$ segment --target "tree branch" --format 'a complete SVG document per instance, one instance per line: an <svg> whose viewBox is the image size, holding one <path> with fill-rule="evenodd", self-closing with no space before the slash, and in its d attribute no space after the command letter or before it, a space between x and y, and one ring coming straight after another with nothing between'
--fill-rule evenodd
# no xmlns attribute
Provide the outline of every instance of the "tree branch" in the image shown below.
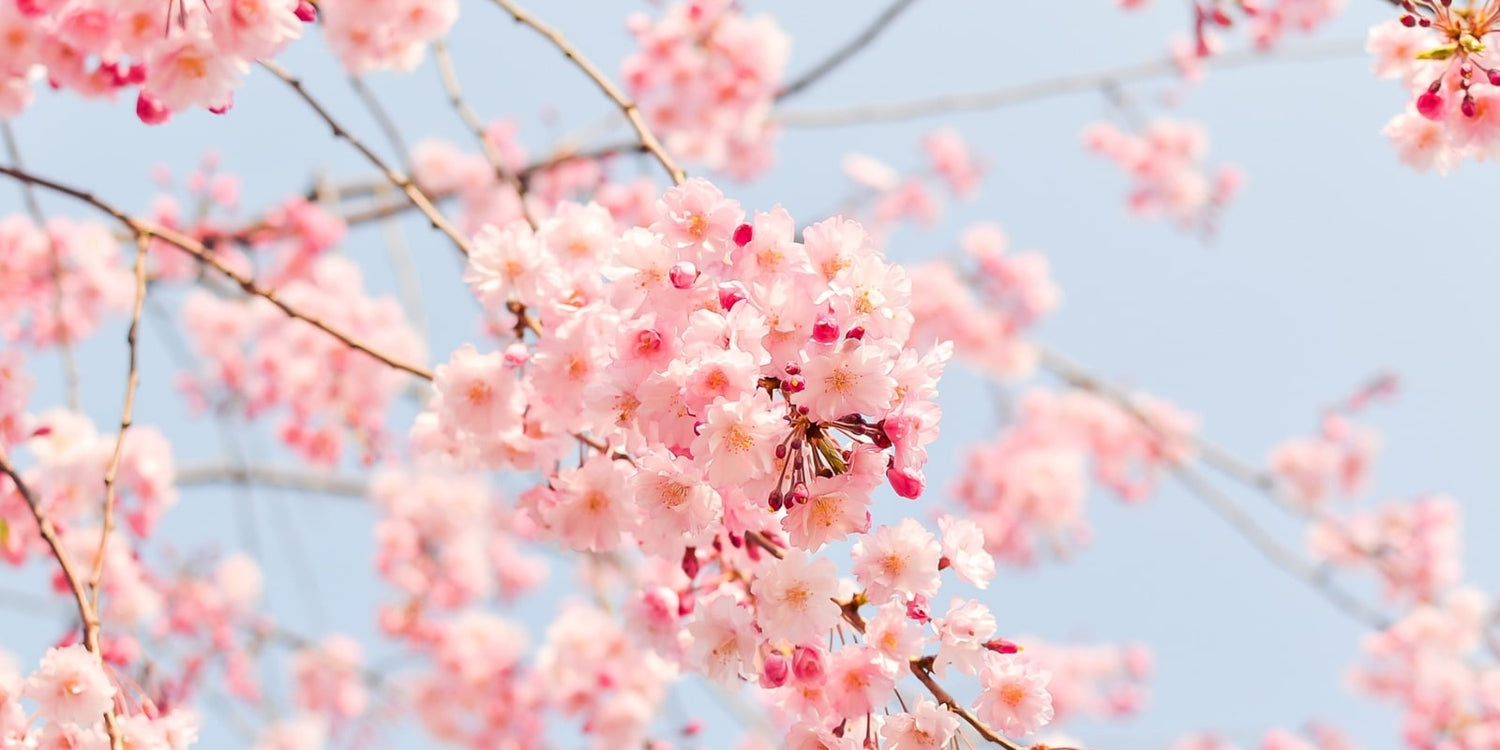
<svg viewBox="0 0 1500 750"><path fill-rule="evenodd" d="M797 78L784 86L775 96L778 101L793 97L800 93L836 69L870 44L904 11L914 4L916 0L895 0L864 29L856 36L837 49L828 57Z"/></svg>
<svg viewBox="0 0 1500 750"><path fill-rule="evenodd" d="M907 100L852 106L783 111L776 113L773 117L785 127L800 128L834 127L913 119L952 112L985 110L1074 93L1098 90L1131 82L1152 79L1179 72L1180 66L1171 58L1161 58L1128 66L1081 74L1067 75L982 91L926 97ZM1226 53L1209 58L1204 63L1210 67L1228 69L1269 61L1314 61L1347 57L1363 51L1362 40L1344 40L1334 42L1283 48L1279 51L1265 52L1252 49Z"/></svg>
<svg viewBox="0 0 1500 750"><path fill-rule="evenodd" d="M333 135L348 142L378 169L390 182L401 190L412 204L426 216L432 227L446 234L463 255L467 256L470 251L470 241L442 215L427 196L406 176L395 171L382 159L334 119L328 112L305 88L302 82L276 63L262 59L261 66L286 83L297 93L332 130Z"/></svg>
<svg viewBox="0 0 1500 750"><path fill-rule="evenodd" d="M359 340L291 306L279 298L274 291L262 288L252 279L235 271L196 240L173 230L142 221L107 203L87 192L11 167L0 167L0 174L74 198L110 215L136 233L158 238L188 253L237 284L245 293L264 298L291 317L304 321L351 347L385 364L429 381L433 379L432 373L422 367L399 360L378 351Z"/></svg>
<svg viewBox="0 0 1500 750"><path fill-rule="evenodd" d="M641 146L654 156L666 171L674 184L682 184L686 178L685 172L678 166L646 124L636 103L628 98L586 57L557 30L534 17L510 0L493 0L496 4L509 13L516 22L529 26L544 36L590 78L595 82L602 92L618 106L637 134Z"/></svg>
<svg viewBox="0 0 1500 750"><path fill-rule="evenodd" d="M4 452L0 450L0 472L8 476L30 510L38 528L39 533L59 564L65 580L71 590L83 625L84 645L95 656L102 668L104 664L100 642L100 618L85 588L85 583L77 571L52 522L29 487L25 483ZM124 750L113 704L105 710L103 717L112 750Z"/></svg>
<svg viewBox="0 0 1500 750"><path fill-rule="evenodd" d="M267 466L255 466L225 462L212 462L181 467L176 471L175 484L180 487L226 484L245 484L303 491L359 499L368 498L368 484L365 478Z"/></svg>

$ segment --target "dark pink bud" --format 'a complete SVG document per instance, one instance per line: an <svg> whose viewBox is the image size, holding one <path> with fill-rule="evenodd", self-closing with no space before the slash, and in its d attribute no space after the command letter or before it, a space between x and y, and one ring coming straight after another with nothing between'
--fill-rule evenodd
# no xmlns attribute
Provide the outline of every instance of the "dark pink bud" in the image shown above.
<svg viewBox="0 0 1500 750"><path fill-rule="evenodd" d="M793 673L797 681L802 684L812 686L821 685L826 679L825 657L821 649L816 646L797 646L794 651L792 662Z"/></svg>
<svg viewBox="0 0 1500 750"><path fill-rule="evenodd" d="M718 289L720 308L727 312L731 310L740 302L745 300L746 296L742 289L736 284L721 284Z"/></svg>
<svg viewBox="0 0 1500 750"><path fill-rule="evenodd" d="M886 471L887 479L897 494L903 498L914 499L919 498L925 488L925 479L920 473L897 468L893 466Z"/></svg>
<svg viewBox="0 0 1500 750"><path fill-rule="evenodd" d="M140 85L144 83L146 75L146 66L141 62L130 67L126 75L125 82L129 85Z"/></svg>
<svg viewBox="0 0 1500 750"><path fill-rule="evenodd" d="M684 574L690 579L695 579L700 569L700 564L698 560L695 547L688 546L685 550L681 563Z"/></svg>
<svg viewBox="0 0 1500 750"><path fill-rule="evenodd" d="M786 374L794 376L801 373L800 365L794 362L790 362L785 365L784 370Z"/></svg>
<svg viewBox="0 0 1500 750"><path fill-rule="evenodd" d="M930 613L926 597L920 594L916 594L912 599L907 602L907 617L912 620L919 623L927 623L930 619Z"/></svg>
<svg viewBox="0 0 1500 750"><path fill-rule="evenodd" d="M941 571L951 567L952 564L950 558L945 555L940 557L938 564L938 570Z"/></svg>
<svg viewBox="0 0 1500 750"><path fill-rule="evenodd" d="M701 720L694 719L690 721L683 727L682 732L683 736L688 737L696 736L702 732L704 725Z"/></svg>
<svg viewBox="0 0 1500 750"><path fill-rule="evenodd" d="M830 316L822 316L815 323L812 336L813 340L820 343L829 344L835 342L839 336L839 327L837 321Z"/></svg>
<svg viewBox="0 0 1500 750"><path fill-rule="evenodd" d="M984 643L985 648L1001 654L1016 654L1021 650L1019 646L1013 642L1003 638L994 638Z"/></svg>
<svg viewBox="0 0 1500 750"><path fill-rule="evenodd" d="M785 655L778 651L774 651L765 658L759 680L760 686L767 689L779 687L786 683L791 674L791 666Z"/></svg>
<svg viewBox="0 0 1500 750"><path fill-rule="evenodd" d="M317 12L315 6L308 0L300 0L295 10L295 14L299 20L305 23L313 23L317 18Z"/></svg>
<svg viewBox="0 0 1500 750"><path fill-rule="evenodd" d="M221 115L226 113L233 107L233 93L231 92L223 104L218 106L209 108L209 111L214 114Z"/></svg>
<svg viewBox="0 0 1500 750"><path fill-rule="evenodd" d="M752 241L753 237L753 227L749 224L741 224L735 230L733 234L733 240L737 246L744 247Z"/></svg>
<svg viewBox="0 0 1500 750"><path fill-rule="evenodd" d="M851 340L862 340L865 334L865 329L861 326L855 326L846 333L845 338Z"/></svg>
<svg viewBox="0 0 1500 750"><path fill-rule="evenodd" d="M1419 96L1416 102L1416 106L1420 114L1430 120L1440 120L1442 115L1443 99L1439 94L1429 91Z"/></svg>
<svg viewBox="0 0 1500 750"><path fill-rule="evenodd" d="M1400 18L1400 22L1405 26L1409 28L1417 26L1417 18L1410 14L1405 14Z"/></svg>
<svg viewBox="0 0 1500 750"><path fill-rule="evenodd" d="M782 389L788 393L796 393L804 390L806 384L805 380L799 376L788 378L782 382Z"/></svg>
<svg viewBox="0 0 1500 750"><path fill-rule="evenodd" d="M694 264L688 261L682 261L673 265L668 274L673 287L681 290L690 288L696 281L699 275L698 270Z"/></svg>
<svg viewBox="0 0 1500 750"><path fill-rule="evenodd" d="M660 350L662 343L662 337L657 331L650 329L640 331L637 335L637 351L643 354L648 354L656 352Z"/></svg>
<svg viewBox="0 0 1500 750"><path fill-rule="evenodd" d="M138 96L136 111L138 118L147 125L158 125L167 122L171 116L171 112L156 98L143 91Z"/></svg>
<svg viewBox="0 0 1500 750"><path fill-rule="evenodd" d="M769 493L768 502L768 506L772 512L780 511L784 505L783 495L778 490L773 490Z"/></svg>
<svg viewBox="0 0 1500 750"><path fill-rule="evenodd" d="M1472 118L1476 116L1477 112L1477 106L1475 101L1472 96L1465 96L1461 103L1461 111L1465 117Z"/></svg>

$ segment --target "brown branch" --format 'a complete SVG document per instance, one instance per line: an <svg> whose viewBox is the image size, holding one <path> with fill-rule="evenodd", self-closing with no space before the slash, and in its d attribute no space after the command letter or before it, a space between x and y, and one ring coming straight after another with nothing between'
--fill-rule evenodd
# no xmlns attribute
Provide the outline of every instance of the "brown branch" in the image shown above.
<svg viewBox="0 0 1500 750"><path fill-rule="evenodd" d="M263 59L260 64L291 87L331 129L334 136L348 142L378 169L390 183L399 188L413 205L425 215L432 227L444 233L466 257L470 251L470 241L442 215L427 196L406 176L395 171L382 159L334 119L329 113L305 88L302 82L276 63Z"/></svg>
<svg viewBox="0 0 1500 750"><path fill-rule="evenodd" d="M590 78L595 82L602 92L618 106L635 131L643 148L652 154L667 172L674 184L682 184L686 178L685 172L678 166L646 124L636 103L628 98L586 57L557 30L534 17L510 0L493 0L496 4L509 13L516 22L529 26L544 36Z"/></svg>
<svg viewBox="0 0 1500 750"><path fill-rule="evenodd" d="M833 127L912 119L953 112L994 109L1009 105L1042 100L1073 93L1094 91L1127 83L1158 78L1176 73L1181 69L1172 58L1161 58L1128 66L1081 74L1065 75L977 92L951 94L871 104L778 112L773 117L784 126L798 128ZM1221 54L1203 61L1209 67L1224 69L1242 67L1266 61L1312 61L1342 58L1361 53L1363 49L1363 40L1345 40L1327 43L1285 47L1277 51L1267 52L1251 49Z"/></svg>
<svg viewBox="0 0 1500 750"><path fill-rule="evenodd" d="M127 348L127 367L126 390L117 434L111 455L103 475L104 493L103 520L99 543L89 583L93 608L98 609L105 554L109 537L113 531L117 491L117 474L127 433L133 422L134 402L139 383L138 356L138 333L147 292L146 275L146 257L150 236L142 234L137 237L137 250L134 264L135 298L126 338Z"/></svg>
<svg viewBox="0 0 1500 750"><path fill-rule="evenodd" d="M522 214L530 227L534 230L539 226L527 204L527 186L519 176L511 172L505 165L502 156L491 142L479 117L463 96L462 88L445 40L439 39L430 44L443 87L453 109L475 137L486 159L491 166L497 180L510 186L517 196Z"/></svg>
<svg viewBox="0 0 1500 750"><path fill-rule="evenodd" d="M160 239L190 254L239 286L245 293L264 298L289 316L301 320L326 333L348 346L392 367L429 381L433 378L432 373L423 367L402 361L380 352L359 340L291 306L276 295L274 291L262 288L251 278L241 274L227 265L199 242L176 231L140 220L87 192L12 167L0 167L0 174L62 194L88 204L116 219L135 232Z"/></svg>
<svg viewBox="0 0 1500 750"><path fill-rule="evenodd" d="M85 648L93 654L103 669L102 651L100 644L100 618L85 589L85 582L78 573L53 523L28 485L24 482L4 451L0 451L0 472L8 476L30 510L38 528L39 533L59 564L65 580L71 590L82 622ZM110 740L112 750L123 750L123 744L117 723L114 706L105 709L103 717Z"/></svg>
<svg viewBox="0 0 1500 750"><path fill-rule="evenodd" d="M71 342L63 322L63 268L60 249L56 239L48 228L45 215L32 185L23 183L21 187L26 208L37 228L47 239L51 255L51 273L54 290L52 298L52 311L55 321L59 350L64 370L65 391L68 405L71 410L77 412L81 410L79 379L79 373ZM4 142L10 163L18 169L25 169L15 135L9 121L0 121L0 137Z"/></svg>
<svg viewBox="0 0 1500 750"><path fill-rule="evenodd" d="M895 0L862 31L835 51L831 55L791 82L785 85L775 96L778 101L795 96L835 70L840 66L874 41L901 13L914 4L916 0Z"/></svg>
<svg viewBox="0 0 1500 750"><path fill-rule="evenodd" d="M931 673L932 657L925 657L910 661L910 672L916 677L939 703L968 723L985 740L1010 750L1023 750L1022 746L1004 737L977 717L940 685Z"/></svg>

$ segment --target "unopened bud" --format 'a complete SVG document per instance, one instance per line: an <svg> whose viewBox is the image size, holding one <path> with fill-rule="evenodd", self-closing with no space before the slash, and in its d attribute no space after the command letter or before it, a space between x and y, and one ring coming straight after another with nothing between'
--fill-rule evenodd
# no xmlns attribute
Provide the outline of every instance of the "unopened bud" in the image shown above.
<svg viewBox="0 0 1500 750"><path fill-rule="evenodd" d="M690 288L696 281L699 275L698 270L694 264L688 261L682 261L673 265L669 273L671 284L677 289L681 290Z"/></svg>

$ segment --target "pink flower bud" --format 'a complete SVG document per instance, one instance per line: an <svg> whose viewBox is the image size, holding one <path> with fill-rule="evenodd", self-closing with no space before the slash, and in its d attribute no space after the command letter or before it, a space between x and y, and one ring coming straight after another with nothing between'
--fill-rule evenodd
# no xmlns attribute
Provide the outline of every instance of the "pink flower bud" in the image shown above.
<svg viewBox="0 0 1500 750"><path fill-rule="evenodd" d="M733 240L737 246L743 247L753 240L753 227L749 224L741 224L735 230L733 234Z"/></svg>
<svg viewBox="0 0 1500 750"><path fill-rule="evenodd" d="M812 338L819 343L830 344L836 341L839 336L839 327L837 321L830 316L826 316L819 317L814 326Z"/></svg>
<svg viewBox="0 0 1500 750"><path fill-rule="evenodd" d="M899 496L909 499L916 499L922 494L925 488L925 479L921 472L899 469L893 466L887 469L886 476L892 487Z"/></svg>
<svg viewBox="0 0 1500 750"><path fill-rule="evenodd" d="M171 116L170 110L154 97L142 90L137 99L136 111L138 118L146 125L158 125L167 122Z"/></svg>
<svg viewBox="0 0 1500 750"><path fill-rule="evenodd" d="M669 273L669 278L675 289L684 290L693 286L699 275L698 270L694 264L688 261L680 261L672 266Z"/></svg>
<svg viewBox="0 0 1500 750"><path fill-rule="evenodd" d="M1416 102L1416 107L1419 113L1424 117L1430 120L1439 120L1442 116L1442 110L1444 102L1442 97L1434 92L1428 91L1419 96Z"/></svg>
<svg viewBox="0 0 1500 750"><path fill-rule="evenodd" d="M209 108L209 111L214 114L220 115L225 114L232 108L234 100L232 91L223 103L217 106Z"/></svg>
<svg viewBox="0 0 1500 750"><path fill-rule="evenodd" d="M1000 654L1015 654L1020 652L1020 647L1015 643L1003 638L994 638L984 643L985 648Z"/></svg>
<svg viewBox="0 0 1500 750"><path fill-rule="evenodd" d="M305 23L311 23L315 21L317 17L317 12L315 6L308 0L299 0L295 13L298 19Z"/></svg>
<svg viewBox="0 0 1500 750"><path fill-rule="evenodd" d="M912 599L907 602L907 618L919 623L927 623L930 619L930 612L926 597L920 594L916 594Z"/></svg>
<svg viewBox="0 0 1500 750"><path fill-rule="evenodd" d="M792 667L796 680L801 684L811 686L821 685L826 679L825 657L821 649L816 646L796 646L792 660Z"/></svg>
<svg viewBox="0 0 1500 750"><path fill-rule="evenodd" d="M740 302L746 299L746 295L738 284L726 283L719 286L718 290L720 307L726 312L730 311Z"/></svg>
<svg viewBox="0 0 1500 750"><path fill-rule="evenodd" d="M785 655L779 651L774 651L765 658L759 681L760 686L767 689L779 687L786 683L791 673L791 667Z"/></svg>
<svg viewBox="0 0 1500 750"><path fill-rule="evenodd" d="M684 574L690 579L695 579L699 572L700 568L700 564L698 560L695 547L686 547L681 563Z"/></svg>

